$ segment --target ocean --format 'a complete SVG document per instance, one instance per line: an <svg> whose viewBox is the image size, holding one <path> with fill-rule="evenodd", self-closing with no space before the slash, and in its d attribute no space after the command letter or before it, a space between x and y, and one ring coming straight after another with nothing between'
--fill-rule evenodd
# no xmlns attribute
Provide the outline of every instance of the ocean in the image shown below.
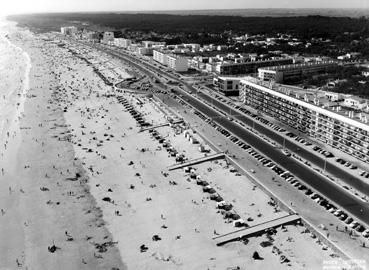
<svg viewBox="0 0 369 270"><path fill-rule="evenodd" d="M0 142L1 140L0 150L4 147L10 134L16 130L19 130L19 120L22 115L27 92L29 88L29 75L31 67L31 60L28 54L23 49L13 44L7 37L15 30L15 24L4 20L0 20Z"/></svg>

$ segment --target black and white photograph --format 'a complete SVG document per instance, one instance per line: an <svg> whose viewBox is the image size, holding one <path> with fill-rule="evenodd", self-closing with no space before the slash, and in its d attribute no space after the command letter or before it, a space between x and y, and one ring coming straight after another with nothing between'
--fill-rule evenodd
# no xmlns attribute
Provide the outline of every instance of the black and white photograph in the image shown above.
<svg viewBox="0 0 369 270"><path fill-rule="evenodd" d="M369 270L369 0L186 0L1 0L0 8L0 270L321 270Z"/></svg>

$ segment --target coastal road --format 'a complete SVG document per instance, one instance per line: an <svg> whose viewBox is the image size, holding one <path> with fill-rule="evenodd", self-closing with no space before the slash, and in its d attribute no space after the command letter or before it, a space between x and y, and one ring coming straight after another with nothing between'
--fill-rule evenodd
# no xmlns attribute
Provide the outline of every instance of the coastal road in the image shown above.
<svg viewBox="0 0 369 270"><path fill-rule="evenodd" d="M283 144L284 138L285 135L282 135L276 131L265 127L264 125L260 124L257 120L245 115L240 112L213 98L199 91L199 97L208 102L213 104L216 108L221 110L229 114L234 118L243 123L251 127L251 126L255 128L255 130L267 136L274 141L280 144ZM326 162L326 171L335 177L340 179L349 185L360 191L369 197L369 185L360 179L354 176L343 169L329 162ZM300 146L297 142L295 143L285 139L285 148L289 149L292 152L306 160L310 161L319 167L324 167L325 160L322 156L315 154L311 148L311 151Z"/></svg>
<svg viewBox="0 0 369 270"><path fill-rule="evenodd" d="M252 126L259 132L267 136L276 142L282 144L284 137L276 131L271 129L267 128L251 117L246 115L241 112L230 107L214 98L199 91L178 79L177 77L171 74L168 74L130 55L123 53L118 53L114 50L103 48L119 57L123 57L136 64L136 68L140 68L139 62L147 66L153 72L159 73L161 76L168 77L171 79L183 84L191 94L200 96L199 97L223 112L232 115L232 117L245 124L251 127ZM369 185L357 177L354 176L343 169L329 162L324 162L326 161L324 157L318 154L308 150L300 146L297 142L295 143L285 139L285 148L286 148L297 155L321 168L325 167L326 172L335 177L340 179L348 185L360 191L367 196L369 196ZM145 70L146 75L149 71Z"/></svg>
<svg viewBox="0 0 369 270"><path fill-rule="evenodd" d="M230 121L220 113L208 107L191 95L183 93L188 103L202 113L212 118L214 122L215 122L255 148L255 149L271 159L278 164L315 189L324 196L341 207L345 209L367 224L369 225L369 204L362 201L325 178L323 176L292 158L286 156L278 149L263 140L253 133L245 129L241 126L234 122ZM260 132L262 132L262 126L260 126ZM271 132L267 128L265 132ZM257 128L257 123L255 123L255 128Z"/></svg>
<svg viewBox="0 0 369 270"><path fill-rule="evenodd" d="M365 223L369 225L369 204L362 201L336 185L321 175L292 158L286 157L282 152L239 125L227 119L224 115L201 102L195 95L196 92L200 97L204 99L226 113L230 113L238 120L250 126L254 125L255 129L278 142L283 142L283 137L276 132L266 128L250 118L240 114L240 112L230 108L223 103L202 93L180 81L173 75L164 73L160 70L151 71L157 73L177 81L186 86L191 94L185 91L181 91L181 93L188 103L202 113L213 119L213 121L228 130L278 164L315 189L321 194L349 212ZM359 187L362 192L368 193L369 191L359 179L356 179L343 170L331 164L327 163L326 171L331 174L343 180L350 181L348 185ZM103 51L130 63L137 68L142 70L149 75L150 71L153 67L145 64L136 59L132 60L133 56L129 56L101 47L96 47ZM316 156L315 154L301 148L297 154L315 164L324 164L324 159ZM294 151L300 146L286 140L286 148Z"/></svg>

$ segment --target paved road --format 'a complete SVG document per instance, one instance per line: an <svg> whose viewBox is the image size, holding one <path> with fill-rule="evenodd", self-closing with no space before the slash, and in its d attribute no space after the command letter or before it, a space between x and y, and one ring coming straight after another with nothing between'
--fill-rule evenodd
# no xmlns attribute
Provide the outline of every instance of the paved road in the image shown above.
<svg viewBox="0 0 369 270"><path fill-rule="evenodd" d="M221 102L201 92L197 92L197 90L185 83L183 83L194 95L195 93L205 100L212 104L222 111L224 112L231 113L233 117L247 125L252 126L259 132L266 135L273 140L282 144L283 140L283 136L277 132L271 129L269 129L258 123L259 122L251 118L243 115L238 111L228 107L228 106ZM343 181L348 185L353 187L368 196L369 196L369 185L364 182L360 179L347 172L343 169L331 163L327 162L326 165L326 172ZM291 151L295 153L304 159L318 166L319 167L323 167L325 162L325 158L303 148L297 143L290 142L289 140L285 140L285 147ZM175 76L171 74L167 74L159 69L157 72L174 80L179 81ZM130 60L138 62L138 60L131 56L128 56ZM297 153L296 149L300 149Z"/></svg>
<svg viewBox="0 0 369 270"><path fill-rule="evenodd" d="M251 145L260 152L282 166L296 176L317 190L323 195L330 199L356 216L369 225L369 204L358 199L333 183L314 171L292 158L286 157L280 150L275 148L253 133L243 128L237 124L228 120L219 113L211 109L199 101L191 95L184 94L191 105L198 109L197 110L210 117L214 117L214 121L234 134L244 141ZM259 126L262 133L262 127L255 122L255 129Z"/></svg>
<svg viewBox="0 0 369 270"><path fill-rule="evenodd" d="M247 125L252 126L259 132L266 135L273 140L282 144L283 140L283 136L276 131L269 129L262 125L256 120L251 120L253 118L245 116L241 114L237 110L231 109L223 103L218 101L211 98L207 95L200 92L199 95L202 99L207 100L207 101L223 111L229 113L231 110L232 117L237 119ZM369 185L364 182L358 178L352 175L343 169L338 167L331 163L327 162L326 165L326 171L335 177L340 179L349 185L360 191L369 197ZM299 156L313 163L319 167L323 167L325 162L325 158L318 156L314 152L301 147L298 143L294 143L286 139L285 143L285 147ZM298 152L296 150L299 148Z"/></svg>
<svg viewBox="0 0 369 270"><path fill-rule="evenodd" d="M291 158L286 157L281 151L273 147L253 133L228 120L220 113L210 108L198 100L192 95L182 91L188 103L204 114L214 119L214 121L240 138L268 157L317 190L324 196L328 198L360 219L367 224L369 224L369 204L358 199L333 183L299 162ZM333 165L327 163L326 171L339 178L346 181L350 181L350 185L352 185L369 195L369 190L362 181L349 175L343 170ZM248 125L252 126L253 122L250 118L240 115L237 111L230 109L224 104L206 95L199 92L200 96L221 110L233 113L234 117ZM255 121L254 126L258 131L279 142L283 141L283 137L277 133L264 127ZM298 154L311 162L317 164L324 164L324 159L316 156L308 151L301 148ZM104 51L122 59L127 61L127 58L137 68L142 69L142 64L138 65L138 60L126 55L114 53L104 48ZM286 140L286 148L295 151L299 146ZM179 80L174 76L155 69L156 74L157 72L174 80ZM189 91L196 93L195 89L181 81L182 84L186 85ZM149 75L150 73L144 69L145 73Z"/></svg>

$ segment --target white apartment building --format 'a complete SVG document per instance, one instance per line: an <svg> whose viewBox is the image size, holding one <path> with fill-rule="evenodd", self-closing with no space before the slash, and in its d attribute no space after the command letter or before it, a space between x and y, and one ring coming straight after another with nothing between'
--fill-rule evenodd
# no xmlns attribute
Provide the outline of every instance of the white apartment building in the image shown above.
<svg viewBox="0 0 369 270"><path fill-rule="evenodd" d="M150 41L142 41L142 45L146 48L150 48L156 46L163 46L167 43L164 42Z"/></svg>
<svg viewBox="0 0 369 270"><path fill-rule="evenodd" d="M185 57L173 54L172 54L168 51L162 51L155 49L153 51L153 59L158 62L169 67L170 68L178 72L183 72L187 71L189 66L188 61L189 60Z"/></svg>
<svg viewBox="0 0 369 270"><path fill-rule="evenodd" d="M153 59L158 62L164 65L167 65L168 59L167 61L167 56L165 52L157 50L153 50Z"/></svg>
<svg viewBox="0 0 369 270"><path fill-rule="evenodd" d="M61 33L65 35L73 35L77 33L77 27L73 26L68 26L70 27L61 27Z"/></svg>
<svg viewBox="0 0 369 270"><path fill-rule="evenodd" d="M258 76L261 80L266 81L274 81L279 83L286 82L300 81L306 76L311 76L322 73L326 73L334 69L337 65L337 63L332 61L324 61L320 62L307 63L299 64L295 64L275 66L264 67L258 69Z"/></svg>
<svg viewBox="0 0 369 270"><path fill-rule="evenodd" d="M344 101L344 105L362 110L363 109L368 105L366 100L359 98L360 97L350 96L352 97L345 98Z"/></svg>
<svg viewBox="0 0 369 270"><path fill-rule="evenodd" d="M347 98L342 105L341 101L333 102L324 97L309 97L307 94L303 95L293 91L284 92L278 89L272 89L247 80L241 80L239 88L241 98L245 104L254 108L290 126L311 137L357 158L358 159L369 163L369 127L368 123L369 117L367 110L361 110L354 106L362 104L362 102L353 98Z"/></svg>
<svg viewBox="0 0 369 270"><path fill-rule="evenodd" d="M132 44L132 41L130 39L118 38L114 38L114 45L118 47L127 48Z"/></svg>
<svg viewBox="0 0 369 270"><path fill-rule="evenodd" d="M169 68L173 69L178 72L184 72L188 71L188 60L186 57L175 55L167 55L167 64Z"/></svg>

